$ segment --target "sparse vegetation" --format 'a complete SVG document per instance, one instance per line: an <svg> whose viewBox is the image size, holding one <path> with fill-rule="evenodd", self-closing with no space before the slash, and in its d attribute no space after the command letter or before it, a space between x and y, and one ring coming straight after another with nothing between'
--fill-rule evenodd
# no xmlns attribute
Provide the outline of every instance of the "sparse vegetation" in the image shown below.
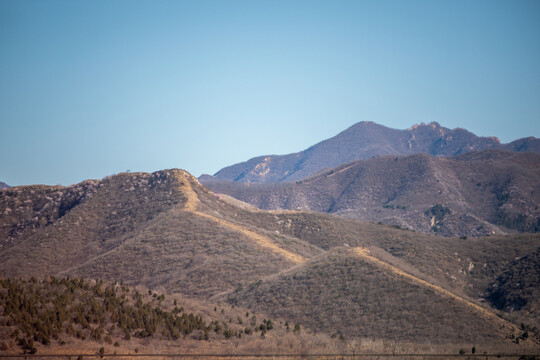
<svg viewBox="0 0 540 360"><path fill-rule="evenodd" d="M525 214L519 213L512 213L503 209L499 208L495 214L494 223L504 226L508 228L517 230L521 232L540 232L540 218L531 218Z"/></svg>
<svg viewBox="0 0 540 360"><path fill-rule="evenodd" d="M33 354L37 352L34 341L49 347L53 342L60 344L62 336L70 336L83 340L94 341L100 343L113 344L113 336L128 341L133 337L139 338L156 337L162 339L176 340L189 335L194 339L208 340L210 331L227 339L234 337L240 338L243 333L250 335L252 330L246 331L232 327L225 321L213 320L208 323L199 315L179 311L177 307L172 312L162 309L161 302L164 298L163 294L144 301L144 296L137 290L128 292L128 287L112 284L106 284L101 281L93 282L80 279L72 279L51 277L45 280L0 279L0 305L11 329L11 336L25 353ZM273 321L265 319L260 325L260 330L266 332L273 329ZM105 353L102 346L99 351L100 357ZM113 346L120 346L117 340Z"/></svg>
<svg viewBox="0 0 540 360"><path fill-rule="evenodd" d="M389 225L366 223L325 214L305 212L262 212L246 206L237 206L226 197L219 197L197 184L196 180L179 169L152 174L122 174L95 183L97 189L50 223L34 227L27 220L40 211L37 188L12 188L14 205L21 198L39 205L30 211L28 205L16 207L1 221L5 229L27 229L14 235L0 251L0 272L7 287L0 287L0 296L7 301L10 285L25 295L9 309L24 308L15 318L0 314L0 330L10 329L0 347L15 347L27 353L61 347L62 351L79 344L92 344L91 354L98 354L101 346L107 353L148 349L147 344L184 344L189 349L221 346L225 349L311 349L311 344L331 344L337 349L377 349L394 353L395 342L437 345L438 341L453 341L453 354L462 348L470 352L473 346L484 350L488 342L502 341L503 345L526 347L538 341L533 329L539 323L534 310L539 297L527 291L538 287L529 267L536 260L523 261L538 248L538 234L496 235L480 238L444 238L400 229L409 226L406 212L412 207L424 223L441 214L445 223L460 220L459 210L433 207L427 220L424 211L433 201L423 204L420 211L410 199L391 200L400 212L379 210L383 213L399 213L405 220ZM507 321L501 328L461 303L448 301L442 293L406 279L354 256L355 247L367 248L374 257L466 300L464 304L481 304L478 300L495 280L506 273L509 283L524 284L525 288L505 292L504 297L511 307L517 303L517 295L527 293L527 305L500 315L516 323L523 321L531 324L530 330L519 330ZM60 278L17 280L16 276L42 275L49 272L73 278ZM74 279L82 277L116 279L120 284ZM381 343L367 345L361 339L375 339ZM46 190L39 191L75 191L61 187ZM292 254L301 260L292 261L282 254ZM512 269L514 262L529 265ZM334 172L333 177L343 176L344 172ZM23 208L29 213L19 218ZM501 282L503 289L513 289ZM532 280L529 285L522 276Z"/></svg>

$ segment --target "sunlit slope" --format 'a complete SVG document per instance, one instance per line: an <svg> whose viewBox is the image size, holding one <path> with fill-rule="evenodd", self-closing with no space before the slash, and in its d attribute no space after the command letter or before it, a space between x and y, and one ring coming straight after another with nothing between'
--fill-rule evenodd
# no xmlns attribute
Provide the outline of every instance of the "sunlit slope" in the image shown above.
<svg viewBox="0 0 540 360"><path fill-rule="evenodd" d="M1 255L5 260L0 267L2 273L12 276L50 274L72 275L113 280L123 280L130 284L143 284L150 287L163 286L168 289L192 295L207 295L237 287L245 281L270 274L301 262L321 250L303 241L291 239L286 243L275 234L267 233L231 220L223 219L219 213L210 211L211 203L220 201L216 196L205 189L189 174L179 169L151 174L123 174L104 180L93 196L80 203L63 216L51 224L36 230L35 235L25 238L5 250Z"/></svg>
<svg viewBox="0 0 540 360"><path fill-rule="evenodd" d="M522 269L511 264L527 257L526 269L535 268L538 257L528 257L540 248L540 234L501 235L478 238L457 238L433 236L379 224L358 221L321 213L286 211L262 211L212 192L200 185L194 177L182 170L166 170L151 174L137 173L121 174L99 181L87 182L70 187L17 187L0 192L2 203L11 203L11 215L1 218L6 246L0 249L0 274L6 276L57 275L121 281L131 285L143 285L198 298L228 300L257 308L269 305L268 311L279 311L284 306L303 324L325 331L320 321L329 321L328 331L337 332L357 324L359 337L370 335L360 324L364 319L370 323L380 315L388 337L395 331L386 329L392 318L384 309L396 309L398 313L415 314L421 319L426 316L414 296L415 292L430 294L423 302L436 305L430 317L449 316L441 322L450 321L455 310L494 321L475 310L476 305L496 312L483 299L501 275L506 285L522 281L520 271L515 271L510 280L502 275L509 269ZM506 310L518 301L529 304L513 311L513 321L537 325L534 292L507 297ZM340 317L338 309L329 315L331 300L325 299L325 290L344 306L343 314L353 314L351 319ZM382 297L391 302L383 307L371 307L366 318L359 317L358 303L380 304ZM283 288L278 282L290 275L304 280ZM371 258L345 249L369 248ZM431 328L434 335L438 322L418 324L414 328ZM487 335L477 334L479 328L471 327L466 330L487 341ZM527 289L538 286L538 279L528 277ZM274 303L284 295L291 303ZM403 324L413 320L411 315L402 319ZM404 289L402 298L391 295ZM351 285L359 287L351 293L347 290ZM447 313L444 309L445 301L451 305ZM359 292L361 287L371 289L367 293ZM415 277L398 275L398 270ZM388 265L376 263L375 257ZM313 314L307 310L321 308ZM445 323L450 327L459 323Z"/></svg>
<svg viewBox="0 0 540 360"><path fill-rule="evenodd" d="M315 329L349 337L368 337L420 342L469 342L488 343L496 341L505 341L506 336L516 331L514 325L499 318L491 312L463 298L425 281L377 258L364 248L352 248L342 247L334 250L295 269L254 283L246 288L224 296L232 303L256 309L264 309L272 314L286 317Z"/></svg>
<svg viewBox="0 0 540 360"><path fill-rule="evenodd" d="M215 210L224 216L232 213L234 218L242 219L243 223L254 228L263 229L286 239L297 238L324 250L330 250L334 247L348 245L354 247L377 247L380 254L396 265L409 271L422 273L425 279L474 299L484 296L487 288L513 261L534 252L540 245L540 234L521 234L489 236L478 238L458 238L442 237L404 230L380 224L352 220L321 213L285 211L250 211L236 208L234 212L226 211L226 204L218 202Z"/></svg>

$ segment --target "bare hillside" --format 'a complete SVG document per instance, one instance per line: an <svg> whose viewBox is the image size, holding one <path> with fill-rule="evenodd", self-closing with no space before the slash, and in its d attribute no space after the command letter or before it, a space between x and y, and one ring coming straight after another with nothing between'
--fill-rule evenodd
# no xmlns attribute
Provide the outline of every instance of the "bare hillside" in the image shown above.
<svg viewBox="0 0 540 360"><path fill-rule="evenodd" d="M230 302L256 309L271 309L274 314L286 317L310 327L349 337L363 337L393 339L399 341L421 342L427 338L437 341L445 341L484 343L502 341L515 330L509 324L492 313L467 300L428 283L372 256L367 248L338 248L298 268L252 284L246 288L227 295Z"/></svg>
<svg viewBox="0 0 540 360"><path fill-rule="evenodd" d="M534 255L540 245L539 234L500 235L471 239L434 236L390 226L306 211L262 211L225 196L215 195L188 173L177 169L152 173L127 173L66 187L26 186L0 191L1 230L0 273L4 278L62 276L96 279L161 289L168 294L179 294L194 301L226 303L277 318L290 319L289 330L294 333L295 324L312 334L320 333L349 341L365 338L421 344L461 344L472 341L488 345L519 346L535 346L537 339L533 333L518 345L514 338L521 335L516 323L525 322L537 326L538 314L534 307L515 308L510 318L485 299L497 281L502 289L509 286L504 274L512 270L512 281L520 281L521 265L513 265L516 258L530 259L520 263L529 270L538 261ZM525 300L534 305L535 292L518 297L506 296L508 304ZM348 169L341 172L321 174L321 180L345 175ZM530 278L525 288L537 287L537 278Z"/></svg>
<svg viewBox="0 0 540 360"><path fill-rule="evenodd" d="M205 182L206 186L218 193L224 193L263 209L307 210L331 213L351 218L385 223L429 233L450 236L476 236L517 231L526 232L540 231L540 155L531 153L519 153L500 150L485 150L448 158L434 157L423 154L399 157L387 156L348 163L294 183L264 184L248 184L218 181Z"/></svg>

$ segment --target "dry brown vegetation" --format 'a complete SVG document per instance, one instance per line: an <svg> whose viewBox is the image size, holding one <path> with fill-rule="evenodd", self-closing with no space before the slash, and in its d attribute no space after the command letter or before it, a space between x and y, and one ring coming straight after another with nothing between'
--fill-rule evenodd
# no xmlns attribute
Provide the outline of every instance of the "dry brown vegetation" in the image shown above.
<svg viewBox="0 0 540 360"><path fill-rule="evenodd" d="M14 279L0 279L0 307L3 311L0 317L0 351L11 353L45 354L50 353L95 353L102 347L109 353L150 353L158 350L164 353L182 353L215 351L225 353L246 351L246 349L276 351L277 344L289 344L294 350L307 338L299 333L289 334L282 319L272 319L261 313L223 303L212 303L184 298L178 294L167 295L143 288L131 288L122 284L106 283L73 278L58 279L53 277L38 280L32 277L28 280ZM319 341L326 339L320 336Z"/></svg>
<svg viewBox="0 0 540 360"><path fill-rule="evenodd" d="M215 312L221 313L232 324L248 312L274 319L276 333L270 331L264 340L258 337L240 339L233 343L217 338L201 342L195 339L178 342L165 338L139 339L119 349L103 344L107 351L134 351L133 346L153 352L169 348L173 351L208 352L274 352L278 349L288 349L292 352L325 352L361 351L421 349L432 352L472 345L516 351L538 346L538 339L532 332L526 340L516 341L525 331L519 327L522 321L530 329L538 325L535 291L520 294L519 300L527 303L507 316L481 299L497 280L500 288L516 282L537 264L536 258L527 257L540 249L540 234L501 235L478 238L446 238L318 213L286 211L260 211L227 197L220 197L199 184L195 178L182 170L167 170L151 174L123 174L70 187L17 187L0 191L0 204L10 208L9 215L0 218L3 246L0 250L0 273L7 278L51 275L98 279L154 289L165 296L164 306L175 297L190 311L201 313L205 319L212 319ZM62 349L95 348L75 338L66 338ZM352 251L356 247L369 248L371 258L362 257ZM538 289L534 279L525 289ZM73 200L60 211L64 198ZM510 290L507 302L518 298ZM485 309L484 314L473 306Z"/></svg>
<svg viewBox="0 0 540 360"><path fill-rule="evenodd" d="M215 192L228 194L259 208L269 210L307 210L332 213L349 218L379 222L437 235L478 237L495 233L536 232L540 230L540 154L518 153L500 150L486 150L449 158L432 157L424 154L398 157L394 156L385 156L345 164L294 183L260 184L249 184L227 181L204 180L204 184ZM433 213L439 207L446 210Z"/></svg>
<svg viewBox="0 0 540 360"><path fill-rule="evenodd" d="M506 338L517 331L511 323L502 321L496 317L486 316L489 311L482 312L472 307L463 298L446 296L429 287L389 271L379 265L358 256L347 248L335 248L324 256L294 270L252 285L244 290L227 295L227 299L232 303L259 310L264 309L273 309L273 314L304 323L311 328L320 329L346 338L369 337L421 343L428 342L456 343L467 342L486 344L498 342L504 342Z"/></svg>

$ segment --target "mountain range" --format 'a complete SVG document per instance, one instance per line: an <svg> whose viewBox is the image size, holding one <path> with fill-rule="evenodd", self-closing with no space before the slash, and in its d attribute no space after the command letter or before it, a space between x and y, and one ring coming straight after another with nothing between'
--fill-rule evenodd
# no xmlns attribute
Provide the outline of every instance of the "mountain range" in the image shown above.
<svg viewBox="0 0 540 360"><path fill-rule="evenodd" d="M406 130L395 130L364 121L298 154L258 158L222 170L215 175L196 178L184 170L173 169L147 173L123 173L66 187L36 185L0 189L0 351L15 354L19 348L34 350L34 338L40 340L38 352L65 353L82 348L114 353L119 348L158 352L172 348L182 352L239 353L286 352L389 353L434 352L455 354L476 347L488 352L529 353L540 346L540 209L540 150L538 138L525 138L503 145L495 138L481 138L463 129L448 130L435 123L418 125ZM40 311L55 324L57 333L45 342L43 320L34 318ZM110 319L90 317L92 310L65 306L70 303L97 309L104 305ZM118 313L129 311L136 305L140 324L128 325ZM178 300L199 314L179 320ZM39 298L45 305L27 316L21 311ZM80 329L84 310L96 325ZM69 324L60 320L64 311L79 320ZM176 332L186 326L196 326L181 337ZM51 316L43 309L52 307L60 309ZM160 318L160 331L150 323ZM108 335L104 345L99 334ZM108 291L100 290L104 280Z"/></svg>
<svg viewBox="0 0 540 360"><path fill-rule="evenodd" d="M335 136L297 153L282 155L268 155L256 157L244 162L223 168L213 176L203 175L200 179L204 182L212 180L224 180L251 183L271 183L300 180L327 168L333 168L350 161L366 159L382 155L409 155L421 153L437 156L453 156L476 150L493 149L503 149L520 152L533 152L540 153L540 139L532 137L519 139L507 144L502 144L497 137L479 137L462 128L448 129L435 122L417 125L405 130L392 129L372 122L361 122L354 125Z"/></svg>
<svg viewBox="0 0 540 360"><path fill-rule="evenodd" d="M306 210L331 213L350 218L384 223L418 231L448 236L477 236L517 231L536 232L540 230L540 212L538 208L540 188L540 139L530 137L503 144L495 137L479 137L463 129L448 129L436 123L415 125L406 130L391 129L371 122L361 122L335 136L298 153L279 156L264 156L224 168L213 176L203 175L198 179L213 191L229 195L262 209L273 210Z"/></svg>
<svg viewBox="0 0 540 360"><path fill-rule="evenodd" d="M10 186L3 182L0 182L0 189L2 189L9 188Z"/></svg>
<svg viewBox="0 0 540 360"><path fill-rule="evenodd" d="M204 181L205 185L217 193L225 193L262 209L273 210L307 210L331 213L351 218L385 223L419 231L449 236L476 236L517 231L536 232L540 229L540 153L520 153L497 149L471 152L452 157L436 157L424 154L405 156L383 156L347 163L293 183L287 182L272 184L254 184L226 181Z"/></svg>
<svg viewBox="0 0 540 360"><path fill-rule="evenodd" d="M91 180L68 187L42 185L14 187L0 191L0 240L0 273L3 277L60 276L100 279L154 289L204 302L227 304L290 321L314 336L319 333L344 339L375 339L412 344L440 344L448 349L467 344L513 349L517 346L536 346L538 340L533 333L518 345L515 341L523 332L516 323L525 322L532 328L538 321L538 280L534 273L540 238L537 234L497 235L475 239L446 238L320 213L294 211L263 211L229 197L211 192L187 172L180 170L165 170L154 173L125 173L99 180ZM503 314L511 309L512 318Z"/></svg>

